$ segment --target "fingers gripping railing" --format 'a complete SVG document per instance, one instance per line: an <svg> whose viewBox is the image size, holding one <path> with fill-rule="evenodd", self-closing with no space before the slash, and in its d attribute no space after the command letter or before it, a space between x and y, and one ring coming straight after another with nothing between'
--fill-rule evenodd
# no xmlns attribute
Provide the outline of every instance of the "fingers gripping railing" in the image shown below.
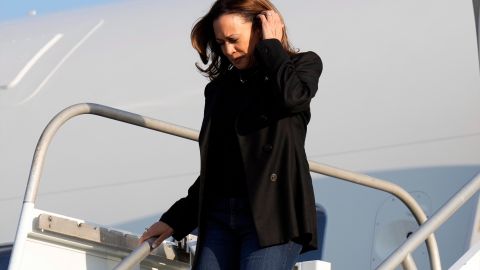
<svg viewBox="0 0 480 270"><path fill-rule="evenodd" d="M154 130L195 141L198 140L198 132L194 130L182 127L143 116L101 105L88 103L84 103L71 106L65 109L52 119L42 134L34 154L33 160L24 201L24 205L29 204L33 205L36 200L40 179L42 172L47 149L55 134L62 125L70 119L76 116L84 114L92 114ZM428 219L419 205L411 195L399 186L388 182L365 175L359 174L320 164L314 162L310 162L310 167L311 171L344 180L390 193L400 199L410 210L420 225ZM433 234L427 237L427 247L429 252L431 265L433 270L437 270L441 269L437 244ZM25 235L20 235L17 231L16 241L28 237ZM22 224L22 216L20 222Z"/></svg>

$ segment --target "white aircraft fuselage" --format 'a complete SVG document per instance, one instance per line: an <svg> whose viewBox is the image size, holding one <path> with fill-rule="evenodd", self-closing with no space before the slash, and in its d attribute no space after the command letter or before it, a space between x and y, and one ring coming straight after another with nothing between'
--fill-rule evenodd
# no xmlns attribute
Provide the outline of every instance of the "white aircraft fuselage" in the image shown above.
<svg viewBox="0 0 480 270"><path fill-rule="evenodd" d="M424 0L386 1L278 1L274 2L283 14L292 43L302 51L315 51L323 60L324 70L319 83L319 90L311 105L312 115L307 137L306 150L310 160L371 175L399 184L415 197L428 215L432 214L480 170L480 75L475 20L471 1ZM206 13L212 1L164 1L142 0L123 2L0 22L0 211L0 244L13 241L34 149L42 130L56 113L73 104L85 102L98 103L196 129L200 128L204 102L203 88L208 81L195 69L194 62L201 62L189 41L190 30L196 20ZM198 144L189 141L93 116L82 116L69 122L62 128L49 149L37 203L43 209L138 233L155 221L171 204L184 195L199 173ZM323 259L332 263L334 269L372 269L405 240L407 234L418 227L408 210L391 195L328 177L312 174L317 203L326 209L327 220ZM450 266L474 243L480 241L480 213L477 194L436 232L444 268ZM429 261L423 245L414 254L419 269L427 269Z"/></svg>

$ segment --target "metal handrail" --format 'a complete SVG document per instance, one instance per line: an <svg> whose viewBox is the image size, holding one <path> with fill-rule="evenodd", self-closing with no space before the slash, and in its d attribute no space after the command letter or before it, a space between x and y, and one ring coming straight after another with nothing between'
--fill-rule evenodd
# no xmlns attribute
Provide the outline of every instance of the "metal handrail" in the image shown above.
<svg viewBox="0 0 480 270"><path fill-rule="evenodd" d="M137 247L135 250L126 257L118 264L112 269L115 270L127 270L131 269L140 262L144 260L150 253L153 250L152 245L155 242L156 238L150 238Z"/></svg>
<svg viewBox="0 0 480 270"><path fill-rule="evenodd" d="M55 134L62 125L73 117L84 114L92 114L146 128L158 131L180 137L195 141L198 141L198 131L190 129L151 118L128 112L102 105L90 103L82 103L68 107L56 115L49 123L43 132L40 138L36 148L28 181L24 202L35 203L37 195L40 179L43 169L46 152Z"/></svg>
<svg viewBox="0 0 480 270"><path fill-rule="evenodd" d="M409 254L414 250L424 241L427 236L431 234L443 224L462 206L477 192L480 190L480 173L478 173L472 180L465 185L453 196L426 222L398 248L376 269L379 270L386 270L393 269Z"/></svg>
<svg viewBox="0 0 480 270"><path fill-rule="evenodd" d="M402 266L404 270L417 270L417 267L413 258L411 254L408 254L404 260L402 262Z"/></svg>
<svg viewBox="0 0 480 270"><path fill-rule="evenodd" d="M406 191L401 187L393 183L376 178L370 176L352 172L345 170L310 161L309 162L311 171L351 182L357 184L383 191L391 194L403 202L411 212L420 226L427 221L427 217L423 210L415 199ZM427 237L426 243L430 261L431 269L436 270L440 270L441 266L440 257L436 240L434 233Z"/></svg>
<svg viewBox="0 0 480 270"><path fill-rule="evenodd" d="M195 141L197 141L199 135L197 131L147 117L98 104L88 103L82 103L68 107L55 116L49 123L43 132L37 145L33 159L24 200L22 212L26 209L31 209L35 203L46 154L47 149L55 134L62 125L70 119L76 116L84 114L92 114L135 125ZM310 161L310 170L314 172L344 180L390 193L402 201L412 213L419 224L422 224L428 219L422 209L412 196L401 187L392 183L365 175L359 174ZM441 269L440 260L437 243L433 234L431 234L426 241L432 269L437 270ZM21 241L26 240L27 236L26 231L18 230L15 241ZM20 225L27 216L22 214L20 218ZM14 250L14 255L20 255L18 250Z"/></svg>

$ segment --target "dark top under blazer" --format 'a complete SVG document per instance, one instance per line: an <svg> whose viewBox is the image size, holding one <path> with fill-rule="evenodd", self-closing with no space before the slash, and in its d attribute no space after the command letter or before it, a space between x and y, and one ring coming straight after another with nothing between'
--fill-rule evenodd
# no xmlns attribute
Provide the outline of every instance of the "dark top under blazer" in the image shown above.
<svg viewBox="0 0 480 270"><path fill-rule="evenodd" d="M267 39L259 42L255 49L255 58L260 71L255 77L246 83L256 93L236 120L236 130L244 166L249 199L260 246L269 246L287 242L294 239L302 243L303 247L302 252L315 249L317 245L317 235L315 201L309 167L304 148L307 126L310 119L310 101L315 95L318 88L318 81L323 68L321 59L313 52L305 52L290 57L277 39ZM204 116L199 138L201 165L200 175L188 191L188 195L174 203L160 219L174 229L173 238L180 240L198 226L200 242L204 222L203 213L205 198L206 169L213 167L206 164L208 152L209 136L211 128L210 119L217 95L221 91L225 91L231 87L241 87L242 82L238 79L238 71L234 68L224 75L208 83L205 89L205 103Z"/></svg>

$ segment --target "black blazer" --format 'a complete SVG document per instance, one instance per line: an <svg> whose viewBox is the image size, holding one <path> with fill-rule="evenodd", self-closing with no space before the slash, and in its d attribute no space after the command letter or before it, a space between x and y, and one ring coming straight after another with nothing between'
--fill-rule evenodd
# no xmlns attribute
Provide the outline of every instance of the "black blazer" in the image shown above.
<svg viewBox="0 0 480 270"><path fill-rule="evenodd" d="M253 87L254 95L236 121L236 130L246 175L248 196L259 240L261 246L269 246L295 240L303 244L302 252L315 249L317 244L316 215L314 193L304 146L308 123L310 119L310 101L315 95L318 88L318 80L323 68L321 60L318 55L312 52L300 53L290 57L284 50L280 42L274 39L260 41L255 48L255 58L260 69L246 82L241 83L235 68L206 85L205 92L205 109L199 140L201 159L201 169L199 177L189 189L187 196L177 201L160 219L174 229L173 238L180 240L198 226L201 241L203 218L202 214L205 190L208 145L211 127L210 118L219 92L230 87Z"/></svg>

